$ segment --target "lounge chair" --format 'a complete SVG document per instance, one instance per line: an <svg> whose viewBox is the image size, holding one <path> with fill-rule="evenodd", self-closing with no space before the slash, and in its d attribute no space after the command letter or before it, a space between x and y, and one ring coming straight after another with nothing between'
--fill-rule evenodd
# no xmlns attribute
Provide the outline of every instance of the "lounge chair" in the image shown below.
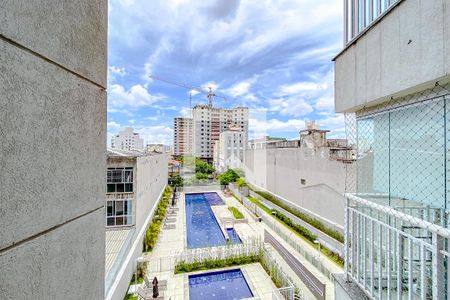
<svg viewBox="0 0 450 300"><path fill-rule="evenodd" d="M164 224L163 229L175 229L176 227L176 225L174 224Z"/></svg>

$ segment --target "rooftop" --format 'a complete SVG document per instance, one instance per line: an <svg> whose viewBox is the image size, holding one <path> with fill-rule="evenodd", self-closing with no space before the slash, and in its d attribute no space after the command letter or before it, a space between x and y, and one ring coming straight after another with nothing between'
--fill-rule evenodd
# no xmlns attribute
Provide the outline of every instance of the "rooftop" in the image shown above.
<svg viewBox="0 0 450 300"><path fill-rule="evenodd" d="M152 155L151 153L146 153L142 150L143 151L137 150L125 150L113 148L108 148L107 151L107 157L139 157L143 156Z"/></svg>

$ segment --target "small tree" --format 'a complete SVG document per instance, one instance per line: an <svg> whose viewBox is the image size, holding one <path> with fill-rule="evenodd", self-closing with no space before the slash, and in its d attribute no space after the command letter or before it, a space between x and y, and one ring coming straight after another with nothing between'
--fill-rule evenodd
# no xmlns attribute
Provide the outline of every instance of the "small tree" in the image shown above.
<svg viewBox="0 0 450 300"><path fill-rule="evenodd" d="M229 170L218 176L221 185L227 185L232 182L236 182L236 181L239 177L237 173L234 170L230 169Z"/></svg>
<svg viewBox="0 0 450 300"><path fill-rule="evenodd" d="M248 186L247 185L247 184L244 178L243 177L239 177L236 181L236 186L239 188Z"/></svg>
<svg viewBox="0 0 450 300"><path fill-rule="evenodd" d="M182 187L184 184L184 180L180 175L176 175L172 177L171 186L174 187Z"/></svg>

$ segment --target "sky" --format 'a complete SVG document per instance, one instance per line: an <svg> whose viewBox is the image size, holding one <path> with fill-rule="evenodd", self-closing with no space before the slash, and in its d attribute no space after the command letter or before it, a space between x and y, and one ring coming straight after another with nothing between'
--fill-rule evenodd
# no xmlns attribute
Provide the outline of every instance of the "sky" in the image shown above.
<svg viewBox="0 0 450 300"><path fill-rule="evenodd" d="M167 80L202 88L212 87L227 99L215 98L212 105L223 107L248 106L250 110L249 138L267 135L292 139L298 138L298 132L305 127L305 120L316 120L322 129L331 129L330 137L342 137L344 133L344 116L334 113L333 92L334 73L332 59L342 48L342 1L329 0L109 0L108 75L108 145L113 134L128 126L134 127L144 139L144 143L160 143L171 145L173 140L173 117L190 115L189 93L192 93L192 104L207 104L206 95L150 78L151 74Z"/></svg>

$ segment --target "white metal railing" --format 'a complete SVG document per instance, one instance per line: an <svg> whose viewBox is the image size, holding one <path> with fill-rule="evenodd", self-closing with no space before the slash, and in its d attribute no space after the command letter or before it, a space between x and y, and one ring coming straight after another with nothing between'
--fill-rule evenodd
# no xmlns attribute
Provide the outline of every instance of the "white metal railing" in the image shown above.
<svg viewBox="0 0 450 300"><path fill-rule="evenodd" d="M262 239L259 237L244 239L242 244L234 244L223 246L205 248L187 249L177 254L171 256L157 257L151 259L148 264L147 267L150 272L154 273L174 270L176 265L180 263L188 263L201 262L213 259L224 259L229 257L238 256L258 255L262 248L263 244Z"/></svg>
<svg viewBox="0 0 450 300"><path fill-rule="evenodd" d="M392 8L403 0L344 0L344 46L350 42L377 20L380 18Z"/></svg>
<svg viewBox="0 0 450 300"><path fill-rule="evenodd" d="M279 300L294 299L294 287L292 286L288 287L285 287L273 290L272 293L272 300Z"/></svg>
<svg viewBox="0 0 450 300"><path fill-rule="evenodd" d="M413 216L398 211L392 207L380 205L352 194L346 194L345 229L345 273L348 279L355 283L370 296L374 298L401 299L405 297L409 299L445 299L449 296L448 279L450 274L448 240L450 233L448 229Z"/></svg>

